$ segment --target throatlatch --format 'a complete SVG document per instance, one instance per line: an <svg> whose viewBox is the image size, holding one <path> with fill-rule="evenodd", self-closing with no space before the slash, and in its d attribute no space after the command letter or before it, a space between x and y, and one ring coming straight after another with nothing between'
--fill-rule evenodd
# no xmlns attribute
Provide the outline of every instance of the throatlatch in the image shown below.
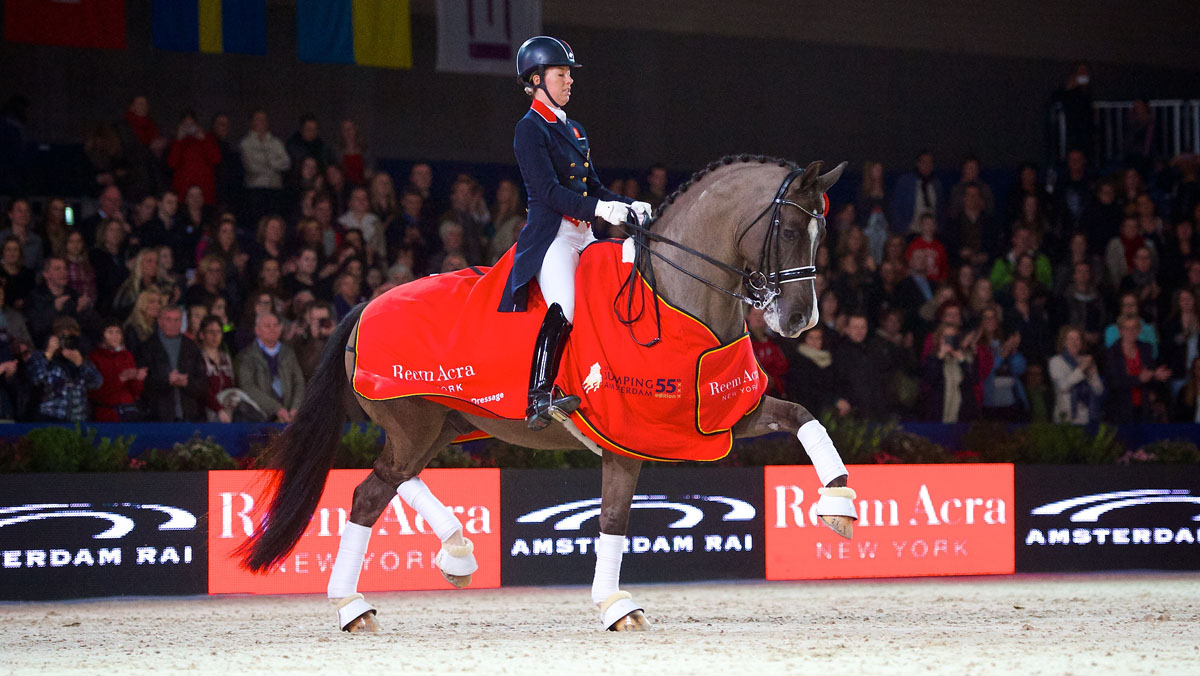
<svg viewBox="0 0 1200 676"><path fill-rule="evenodd" d="M554 385L571 327L559 305L555 303L549 307L537 337L531 370L529 390L529 405L526 414L528 428L535 431L545 429L556 416L568 416L577 409L581 401L578 396L564 394Z"/></svg>

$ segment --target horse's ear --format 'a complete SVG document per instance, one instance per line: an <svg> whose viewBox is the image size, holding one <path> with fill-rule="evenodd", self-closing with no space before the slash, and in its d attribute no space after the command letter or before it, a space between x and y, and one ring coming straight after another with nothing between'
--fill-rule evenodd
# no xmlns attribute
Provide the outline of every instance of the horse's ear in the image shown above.
<svg viewBox="0 0 1200 676"><path fill-rule="evenodd" d="M799 186L801 190L808 190L818 178L823 163L819 160L811 163L807 166L799 181Z"/></svg>
<svg viewBox="0 0 1200 676"><path fill-rule="evenodd" d="M824 193L837 182L849 162L843 161L829 172L816 179L816 183L814 187L816 192ZM819 167L820 163L816 161L815 165ZM807 179L807 170L805 175ZM808 168L811 169L812 165Z"/></svg>

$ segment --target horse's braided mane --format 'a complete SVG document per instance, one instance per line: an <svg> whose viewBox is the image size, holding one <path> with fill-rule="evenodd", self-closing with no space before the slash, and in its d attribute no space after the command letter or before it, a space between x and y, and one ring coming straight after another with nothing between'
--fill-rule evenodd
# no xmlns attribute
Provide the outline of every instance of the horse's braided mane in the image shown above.
<svg viewBox="0 0 1200 676"><path fill-rule="evenodd" d="M696 172L679 186L676 190L666 197L654 214L654 219L660 217L666 208L693 185L698 182L714 170L723 166L739 163L777 164L778 166L794 170L798 168L797 164L788 160L762 155L741 154L737 155L727 155L710 163L702 169Z"/></svg>

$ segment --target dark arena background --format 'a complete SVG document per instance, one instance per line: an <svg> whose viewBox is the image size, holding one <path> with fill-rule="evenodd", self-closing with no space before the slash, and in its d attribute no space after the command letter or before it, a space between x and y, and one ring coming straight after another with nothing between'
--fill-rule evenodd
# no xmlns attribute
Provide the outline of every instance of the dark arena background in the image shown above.
<svg viewBox="0 0 1200 676"><path fill-rule="evenodd" d="M1200 674L1200 74L1200 3L1041 0L901 2L454 0L3 0L0 21L0 644L5 673L285 672L566 673L1167 674ZM589 592L597 555L602 461L587 451L531 450L475 437L441 451L420 476L458 519L480 566L467 590L452 590L434 560L441 546L432 526L395 495L372 530L357 587L378 611L378 635L344 634L325 592L355 495L384 446L383 430L351 416L315 511L294 549L262 575L242 569L235 551L261 528L272 476L259 456L295 418L306 393L323 405L314 372L334 328L359 303L430 275L496 265L525 225L528 196L514 153L514 126L530 105L513 71L517 47L536 34L567 40L577 61L567 114L585 124L597 175L608 189L657 208L708 186L693 174L726 155L849 165L830 191L825 237L815 254L818 323L796 339L776 334L757 311L746 326L770 396L801 404L822 421L847 467L858 519L848 541L817 517L819 480L796 437L783 433L739 441L716 463L648 463L638 481L620 574L653 627L646 633L604 633ZM596 237L626 236L596 219Z"/></svg>

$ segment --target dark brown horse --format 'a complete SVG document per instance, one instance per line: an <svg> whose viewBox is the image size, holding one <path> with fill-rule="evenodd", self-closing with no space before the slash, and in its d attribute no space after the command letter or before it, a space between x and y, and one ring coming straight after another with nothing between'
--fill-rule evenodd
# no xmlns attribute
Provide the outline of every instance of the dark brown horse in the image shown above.
<svg viewBox="0 0 1200 676"><path fill-rule="evenodd" d="M352 509L330 579L329 597L338 606L339 624L348 631L378 631L374 610L357 591L357 581L372 526L397 493L425 519L444 542L436 561L444 576L455 586L466 586L477 565L457 519L431 494L418 477L429 461L457 436L478 429L504 441L534 449L584 449L584 445L562 424L531 433L524 420L497 420L462 413L430 400L411 398L373 402L354 395L348 384L354 371L355 330L363 305L339 324L312 379L297 418L274 442L267 458L280 471L264 525L240 550L247 567L261 572L287 555L307 528L334 457L345 418L330 402L362 407L368 417L386 431L385 446L370 475L355 489ZM792 338L818 322L813 261L824 230L825 193L839 178L846 163L821 176L819 161L804 168L763 157L726 157L694 175L665 201L650 229L636 233L640 269L647 274L652 265L658 292L671 304L704 321L724 344L743 335L746 304L761 307L770 328ZM733 428L738 439L783 431L798 435L824 486L817 513L839 534L850 538L855 513L844 467L823 428L803 406L766 396L761 405ZM606 629L635 630L648 627L640 606L617 588L621 549L642 460L604 452L602 463L601 541L616 538L615 552L606 558L597 546L597 571L592 593Z"/></svg>

